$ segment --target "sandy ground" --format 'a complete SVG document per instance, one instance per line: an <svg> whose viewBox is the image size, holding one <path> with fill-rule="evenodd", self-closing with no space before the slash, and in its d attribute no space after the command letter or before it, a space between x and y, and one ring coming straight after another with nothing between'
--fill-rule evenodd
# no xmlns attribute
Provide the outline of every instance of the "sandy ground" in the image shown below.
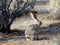
<svg viewBox="0 0 60 45"><path fill-rule="evenodd" d="M40 29L42 30L40 34L39 33L39 38L42 38L40 37L44 38L45 37L50 39L43 39L32 41L27 41L24 36L26 35L21 35L21 30L22 31L26 31L25 30L29 25L36 24L36 22L34 22L34 20L29 16L22 16L21 18L17 18L13 23L11 27L11 29L14 29L18 31L12 32L11 33L7 35L7 34L0 33L0 45L60 45L59 42L60 44L60 21L58 20L47 20L49 19L45 20L47 19L42 20L41 19L42 16L43 18L43 15L49 15L47 14L42 14L38 15L38 20L39 18L42 22L43 24L42 23L41 27L47 27L45 28ZM50 26L50 27L49 28L49 26ZM23 33L25 32L22 32ZM33 42L33 43L32 44L32 42Z"/></svg>
<svg viewBox="0 0 60 45"><path fill-rule="evenodd" d="M24 16L20 18L18 18L16 19L11 26L11 29L24 29L28 26L33 24L37 24L37 22L36 22L29 16ZM49 26L51 24L55 23L59 23L60 21L60 20L53 20L43 19L41 18L46 16L45 15L47 16L49 14L41 14L36 17L40 20L41 20L43 24L40 26ZM16 25L16 26L15 27L15 25Z"/></svg>

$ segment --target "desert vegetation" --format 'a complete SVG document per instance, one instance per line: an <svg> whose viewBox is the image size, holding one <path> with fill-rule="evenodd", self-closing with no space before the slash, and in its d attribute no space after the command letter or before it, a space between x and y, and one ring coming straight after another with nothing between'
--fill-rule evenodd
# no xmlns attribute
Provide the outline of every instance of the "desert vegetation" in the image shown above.
<svg viewBox="0 0 60 45"><path fill-rule="evenodd" d="M0 0L0 45L60 45L60 4L59 0L48 0L50 1L46 0ZM45 13L44 14L44 10L46 12L47 9L48 13ZM39 12L38 14L38 10L42 13L40 14ZM36 7L37 10L35 10ZM30 17L31 15L32 19ZM3 32L5 33L2 33Z"/></svg>
<svg viewBox="0 0 60 45"><path fill-rule="evenodd" d="M58 0L50 0L50 3L49 1L47 9L50 13L48 17L47 15L47 18L56 20L60 20L60 1Z"/></svg>
<svg viewBox="0 0 60 45"><path fill-rule="evenodd" d="M0 6L1 8L0 8L0 11L1 11L0 16L1 18L0 18L0 28L3 32L7 32L8 33L10 32L10 27L14 20L17 18L17 15L18 17L20 16L28 13L31 12L31 9L33 9L35 0L32 0L29 4L29 1L28 0L24 3L24 1L21 0L20 2L19 0L11 0L12 1L4 0L2 1L2 0L0 0L0 2L1 3ZM37 19L36 17L33 17ZM23 3L25 4L23 5ZM30 7L29 6L30 6ZM32 13L33 13L33 12ZM32 14L33 15L33 14Z"/></svg>

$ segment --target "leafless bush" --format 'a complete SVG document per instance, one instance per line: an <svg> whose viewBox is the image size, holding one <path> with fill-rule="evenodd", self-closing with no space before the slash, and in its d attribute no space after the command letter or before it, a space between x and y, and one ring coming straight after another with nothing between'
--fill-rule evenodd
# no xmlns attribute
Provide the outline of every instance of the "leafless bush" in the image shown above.
<svg viewBox="0 0 60 45"><path fill-rule="evenodd" d="M5 32L10 32L10 27L13 22L17 17L18 16L20 16L26 13L27 10L29 13L30 9L29 11L30 8L27 7L31 6L29 7L34 7L34 2L36 1L31 1L31 3L28 3L28 0L27 0L23 6L21 7L19 6L23 4L22 3L20 4L19 5L18 0L0 0L0 4L1 2L0 7L0 12L1 10L0 17L0 26L2 31Z"/></svg>

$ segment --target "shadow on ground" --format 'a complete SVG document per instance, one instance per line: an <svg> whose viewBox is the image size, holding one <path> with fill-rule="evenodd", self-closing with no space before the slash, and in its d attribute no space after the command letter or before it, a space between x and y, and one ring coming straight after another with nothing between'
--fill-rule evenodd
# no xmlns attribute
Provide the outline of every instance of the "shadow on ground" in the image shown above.
<svg viewBox="0 0 60 45"><path fill-rule="evenodd" d="M7 34L0 31L0 42L8 42L10 40L15 40L19 39L19 40L24 38L25 32L26 31L22 31L15 29L9 31L11 32Z"/></svg>

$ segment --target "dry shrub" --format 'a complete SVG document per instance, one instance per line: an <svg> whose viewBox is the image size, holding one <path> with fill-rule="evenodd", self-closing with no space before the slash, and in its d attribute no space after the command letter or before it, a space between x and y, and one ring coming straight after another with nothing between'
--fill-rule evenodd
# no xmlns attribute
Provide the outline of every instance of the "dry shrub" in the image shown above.
<svg viewBox="0 0 60 45"><path fill-rule="evenodd" d="M50 0L49 4L47 8L47 10L51 13L45 18L52 19L56 19L54 20L59 19L60 19L60 1L58 0Z"/></svg>

